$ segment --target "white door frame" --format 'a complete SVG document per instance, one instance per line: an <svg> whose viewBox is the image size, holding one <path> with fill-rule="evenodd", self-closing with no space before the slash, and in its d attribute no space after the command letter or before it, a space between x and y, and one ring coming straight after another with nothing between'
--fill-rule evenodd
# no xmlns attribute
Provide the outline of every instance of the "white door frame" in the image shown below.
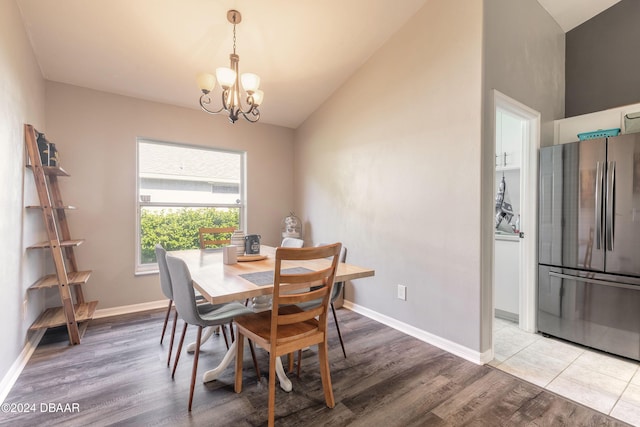
<svg viewBox="0 0 640 427"><path fill-rule="evenodd" d="M494 119L498 108L506 111L522 119L525 125L523 131L524 137L521 161L520 199L522 216L521 215L520 229L525 233L520 245L519 286L519 327L528 332L536 332L536 294L537 272L537 205L538 195L537 191L538 173L538 153L540 146L540 113L496 90L493 90L494 108ZM495 279L492 288L492 318L495 311ZM493 120L493 139L495 147L496 136L495 119ZM495 272L491 276L495 278Z"/></svg>

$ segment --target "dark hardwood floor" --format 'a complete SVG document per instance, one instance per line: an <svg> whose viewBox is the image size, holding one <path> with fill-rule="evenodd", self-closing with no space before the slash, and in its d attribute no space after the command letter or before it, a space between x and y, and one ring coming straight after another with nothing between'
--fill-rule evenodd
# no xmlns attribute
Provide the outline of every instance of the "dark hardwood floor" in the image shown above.
<svg viewBox="0 0 640 427"><path fill-rule="evenodd" d="M344 360L334 326L330 325L330 362L336 405L334 409L325 408L315 348L305 351L301 377L290 376L294 389L290 394L278 389L276 396L276 424L282 426L464 426L622 426L626 424L575 403L488 366L479 366L343 308L338 313L348 356ZM215 336L202 347L192 413L187 412L188 392L193 356L183 353L174 381L166 364L168 337L161 347L159 338L164 312L156 311L92 321L80 345L68 346L65 334L47 333L7 398L4 404L26 404L36 411L22 414L0 412L0 424L15 426L42 426L53 425L76 426L130 425L141 426L257 426L267 424L267 380L257 383L248 349L245 355L243 392L237 395L233 390L234 373L231 366L217 381L205 384L201 382L203 372L217 365L226 350L223 338ZM266 374L269 359L263 350L257 350L261 371ZM190 327L189 342L195 340L195 327Z"/></svg>

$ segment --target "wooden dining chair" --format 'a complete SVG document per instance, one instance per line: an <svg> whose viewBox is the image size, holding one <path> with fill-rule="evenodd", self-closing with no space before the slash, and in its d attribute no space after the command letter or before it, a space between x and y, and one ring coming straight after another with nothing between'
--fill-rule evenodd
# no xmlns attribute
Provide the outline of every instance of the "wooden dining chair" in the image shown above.
<svg viewBox="0 0 640 427"><path fill-rule="evenodd" d="M236 227L225 227L221 228L199 228L199 239L200 249L204 249L210 246L219 247L230 244L231 240L231 235L236 229ZM221 236L219 235L228 235L228 237Z"/></svg>
<svg viewBox="0 0 640 427"><path fill-rule="evenodd" d="M327 312L337 267L341 244L337 243L326 246L303 248L277 248L275 258L274 284L272 310L235 317L237 329L237 343L235 389L238 394L242 390L243 342L245 336L270 353L269 365L268 424L273 427L275 418L275 407L276 359L281 356L312 345L318 345L320 372L326 404L330 409L335 406L328 361L327 332ZM284 261L289 268L295 265L295 261L322 259L332 257L332 261L329 267L316 271L292 272L282 268ZM296 305L317 299L318 304L305 310Z"/></svg>
<svg viewBox="0 0 640 427"><path fill-rule="evenodd" d="M334 305L334 302L339 298L343 291L344 287L344 282L336 282L333 287L330 299L330 305L336 329L344 358L347 358L346 352L337 317ZM342 246L339 257L339 263L342 263L346 262L347 248ZM298 351L298 355L297 376L300 376L302 361L302 351ZM305 303L299 304L300 307L304 309L312 306L318 302L314 301L310 301ZM293 357L289 357L289 371L291 372L293 368ZM324 246L324 243L321 243L317 246Z"/></svg>
<svg viewBox="0 0 640 427"><path fill-rule="evenodd" d="M254 313L242 304L237 302L215 305L213 310L203 313L198 308L195 297L195 291L189 270L185 262L181 259L167 254L166 259L172 285L174 300L178 314L184 320L184 326L175 359L172 374L172 378L174 377L186 333L187 327L190 324L198 326L189 397L188 408L191 412L202 334L202 328L207 327L222 326L233 321L236 316ZM260 374L254 357L255 371Z"/></svg>

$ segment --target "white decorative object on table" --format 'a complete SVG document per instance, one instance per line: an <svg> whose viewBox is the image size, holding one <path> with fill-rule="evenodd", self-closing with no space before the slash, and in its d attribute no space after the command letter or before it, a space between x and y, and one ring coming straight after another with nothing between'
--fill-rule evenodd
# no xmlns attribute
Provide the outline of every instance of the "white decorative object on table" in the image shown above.
<svg viewBox="0 0 640 427"><path fill-rule="evenodd" d="M238 256L242 256L244 254L245 236L243 231L241 230L235 230L232 235L231 238L231 245L236 246Z"/></svg>
<svg viewBox="0 0 640 427"><path fill-rule="evenodd" d="M233 245L228 245L230 246L223 247L223 263L229 265L236 264L237 262L237 247Z"/></svg>
<svg viewBox="0 0 640 427"><path fill-rule="evenodd" d="M287 237L300 238L302 237L301 222L299 218L292 212L290 212L289 216L285 217L282 224L282 237L285 238Z"/></svg>

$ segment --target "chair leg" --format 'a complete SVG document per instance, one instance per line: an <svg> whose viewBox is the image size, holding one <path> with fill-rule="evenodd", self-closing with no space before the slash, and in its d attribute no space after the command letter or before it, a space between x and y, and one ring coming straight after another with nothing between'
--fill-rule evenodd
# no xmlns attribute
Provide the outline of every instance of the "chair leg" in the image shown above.
<svg viewBox="0 0 640 427"><path fill-rule="evenodd" d="M347 357L343 341L340 330L338 321L333 303L330 303L333 315L334 320L338 334L344 357L344 358L348 358Z"/></svg>
<svg viewBox="0 0 640 427"><path fill-rule="evenodd" d="M331 307L336 328L341 346L344 357L347 358L347 357L343 340L341 334L338 321L333 303L331 303ZM297 372L297 376L300 377L301 366L302 360L302 352L303 351L299 350L298 361Z"/></svg>
<svg viewBox="0 0 640 427"><path fill-rule="evenodd" d="M174 378L177 366L181 352L188 324L185 321L182 334L178 347L175 360L174 362L174 366L172 372L172 379Z"/></svg>
<svg viewBox="0 0 640 427"><path fill-rule="evenodd" d="M242 386L243 374L242 370L243 362L244 340L244 336L238 331L236 354L235 380L234 391L239 394L242 390Z"/></svg>
<svg viewBox="0 0 640 427"><path fill-rule="evenodd" d="M268 426L273 427L275 422L275 398L276 376L276 362L277 356L274 355L274 353L270 353L269 376L268 404Z"/></svg>
<svg viewBox="0 0 640 427"><path fill-rule="evenodd" d="M161 345L163 342L163 340L167 326L172 306L173 301L169 299L169 303L167 311L165 317L162 331L160 343Z"/></svg>
<svg viewBox="0 0 640 427"><path fill-rule="evenodd" d="M193 364L192 374L190 386L190 393L189 398L188 411L191 412L196 378L199 356L201 340L202 332L202 326L199 324L198 329L196 342L196 346Z"/></svg>
<svg viewBox="0 0 640 427"><path fill-rule="evenodd" d="M178 315L177 310L175 312L172 329L171 336L170 344L167 361L167 365L169 368L170 364L170 360L172 352L174 342L176 327L178 319Z"/></svg>
<svg viewBox="0 0 640 427"><path fill-rule="evenodd" d="M257 360L253 343L250 339L249 341L249 345L253 361L254 366L257 376L258 382L261 382L261 377L259 368Z"/></svg>
<svg viewBox="0 0 640 427"><path fill-rule="evenodd" d="M318 353L320 368L321 378L327 407L331 408L335 407L335 404L330 375L328 360L328 351L327 344L326 340L323 342L318 344Z"/></svg>
<svg viewBox="0 0 640 427"><path fill-rule="evenodd" d="M235 340L233 324L233 318L229 323L229 327L231 339L231 342L234 342Z"/></svg>
<svg viewBox="0 0 640 427"><path fill-rule="evenodd" d="M295 353L289 353L287 354L288 366L288 371L289 373L293 372L294 364L294 359Z"/></svg>
<svg viewBox="0 0 640 427"><path fill-rule="evenodd" d="M220 325L220 327L219 327L222 332L225 342L227 350L229 349L229 343L226 332L226 328L225 325Z"/></svg>

